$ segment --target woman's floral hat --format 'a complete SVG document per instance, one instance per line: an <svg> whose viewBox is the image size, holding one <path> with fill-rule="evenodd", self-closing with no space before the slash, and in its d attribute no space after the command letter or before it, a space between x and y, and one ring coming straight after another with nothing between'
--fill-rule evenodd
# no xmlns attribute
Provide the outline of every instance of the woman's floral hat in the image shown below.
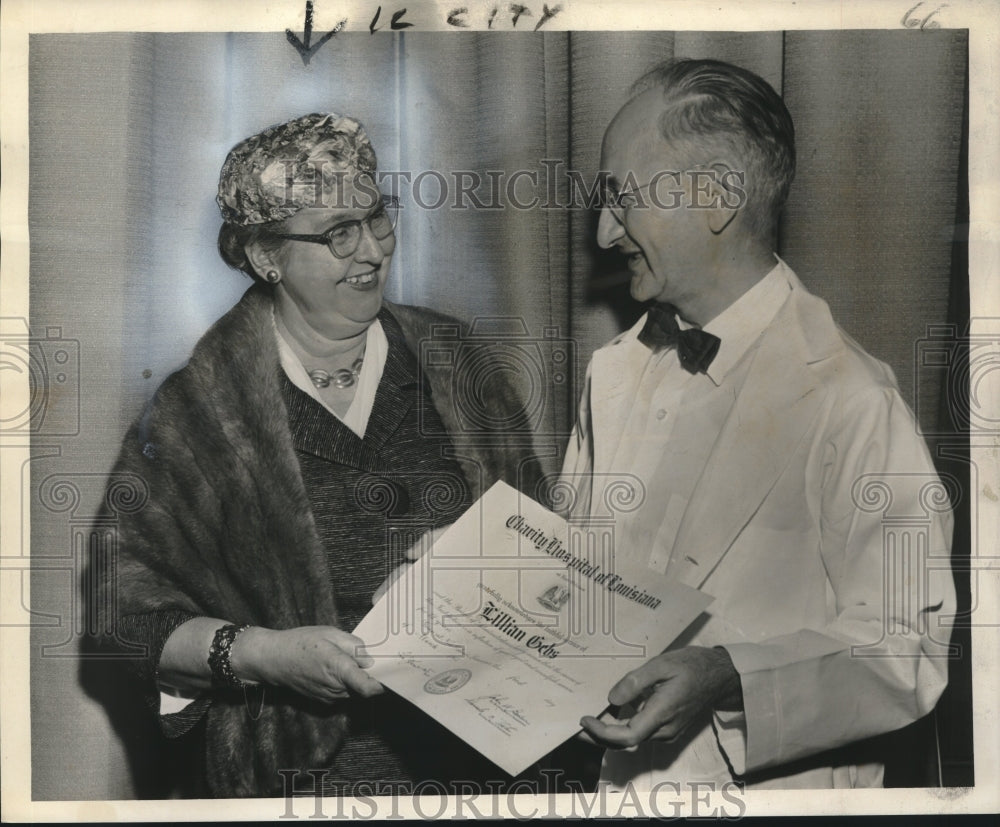
<svg viewBox="0 0 1000 827"><path fill-rule="evenodd" d="M217 199L224 221L243 226L283 220L307 206L342 206L336 199L343 191L345 178L362 176L373 177L376 170L376 155L362 125L352 117L314 113L268 128L236 145L229 153L221 169Z"/></svg>

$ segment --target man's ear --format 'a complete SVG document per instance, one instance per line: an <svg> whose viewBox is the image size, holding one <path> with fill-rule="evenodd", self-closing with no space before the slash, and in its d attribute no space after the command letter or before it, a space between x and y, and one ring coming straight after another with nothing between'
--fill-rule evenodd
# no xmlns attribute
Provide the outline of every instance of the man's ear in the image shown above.
<svg viewBox="0 0 1000 827"><path fill-rule="evenodd" d="M248 261L251 265L258 276L262 279L267 279L266 274L270 271L274 271L279 269L276 262L274 252L267 249L261 244L259 240L254 240L245 245L244 251Z"/></svg>
<svg viewBox="0 0 1000 827"><path fill-rule="evenodd" d="M723 159L717 159L706 166L708 174L707 191L710 197L707 209L707 218L711 231L716 235L721 234L730 224L741 209L745 206L746 196L744 188L745 174Z"/></svg>

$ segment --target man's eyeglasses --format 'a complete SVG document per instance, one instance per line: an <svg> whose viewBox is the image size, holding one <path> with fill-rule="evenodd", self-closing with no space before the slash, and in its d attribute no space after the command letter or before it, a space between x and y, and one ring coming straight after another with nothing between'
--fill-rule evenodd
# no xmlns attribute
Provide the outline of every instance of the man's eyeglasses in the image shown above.
<svg viewBox="0 0 1000 827"><path fill-rule="evenodd" d="M695 195L702 191L706 181L719 182L713 171L707 165L695 164L687 167L685 171L663 171L658 173L646 184L625 190L614 191L605 185L602 192L602 207L607 208L618 221L623 222L627 210L654 206L668 209L686 203L683 199L693 197L685 192L692 187ZM645 200L639 194L653 186L658 187ZM665 192L660 188L665 180L672 187ZM668 197L661 201L664 194ZM701 176L709 176L708 180Z"/></svg>
<svg viewBox="0 0 1000 827"><path fill-rule="evenodd" d="M399 199L395 196L382 195L382 202L374 211L364 218L337 223L321 234L305 234L271 233L272 237L290 240L326 244L334 256L340 259L350 258L357 251L362 237L363 225L367 224L376 239L382 240L391 235L396 223L399 205Z"/></svg>
<svg viewBox="0 0 1000 827"><path fill-rule="evenodd" d="M638 205L641 202L637 194L659 181L655 178L646 184L635 188L615 192L609 188L604 188L602 195L602 206L610 211L615 218L621 221L627 210Z"/></svg>

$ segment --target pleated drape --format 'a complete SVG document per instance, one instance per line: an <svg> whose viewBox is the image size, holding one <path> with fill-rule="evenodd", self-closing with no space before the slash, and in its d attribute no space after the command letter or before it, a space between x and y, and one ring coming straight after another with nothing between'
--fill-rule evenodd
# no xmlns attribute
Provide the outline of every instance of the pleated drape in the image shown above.
<svg viewBox="0 0 1000 827"><path fill-rule="evenodd" d="M75 518L93 514L124 430L168 372L183 363L197 338L249 284L224 266L214 250L219 217L213 200L218 171L230 146L267 125L315 110L351 114L365 122L384 171L409 172L388 297L481 321L479 331L496 331L496 316L515 321L526 358L539 362L535 389L544 399L537 443L548 469L556 470L590 352L636 318L641 310L627 295L627 274L616 255L596 249L594 210L564 208L572 189L564 175L548 180L558 203L523 209L454 209L454 197L437 209L421 209L413 201L413 178L422 172L420 200L434 202L440 173L452 189L458 172L481 176L480 198L487 201L491 171L504 173L576 170L589 184L598 170L602 133L640 73L669 57L714 57L752 68L782 92L796 123L799 171L781 227L779 252L867 349L890 364L925 427L932 427L939 407L940 375L917 376L913 350L929 325L947 321L952 269L967 52L964 32L616 32L339 34L305 66L281 34L133 34L33 35L30 42L31 172L31 326L35 332L54 326L80 343L80 433L53 440L60 452L33 462L32 482L69 474L83 493ZM164 764L151 726L130 709L129 696L72 658L32 657L32 794L46 800L163 794ZM32 490L32 550L71 556L67 513L43 504ZM32 581L32 608L53 617L69 618L79 607L66 578L39 568ZM36 645L60 643L71 656L78 640L57 622L34 629ZM551 342L569 339L574 363L553 362Z"/></svg>
<svg viewBox="0 0 1000 827"><path fill-rule="evenodd" d="M935 429L940 385L916 374L915 343L927 334L927 326L945 321L950 285L965 78L965 34L948 32L917 43L904 32L789 33L785 40L785 97L797 127L799 169L783 224L781 252L800 273L807 285L830 303L835 317L862 345L894 368L904 397L915 407L927 432Z"/></svg>

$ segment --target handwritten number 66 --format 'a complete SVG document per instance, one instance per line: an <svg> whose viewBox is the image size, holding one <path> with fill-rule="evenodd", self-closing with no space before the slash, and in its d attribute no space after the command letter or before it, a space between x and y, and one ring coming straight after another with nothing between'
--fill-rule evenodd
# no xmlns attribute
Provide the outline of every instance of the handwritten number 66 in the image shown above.
<svg viewBox="0 0 1000 827"><path fill-rule="evenodd" d="M931 12L921 19L917 13L925 3L920 2L908 10L904 15L901 22L904 27L910 29L919 28L920 30L940 28L940 22L931 19L943 9L947 8L947 4L939 6Z"/></svg>

